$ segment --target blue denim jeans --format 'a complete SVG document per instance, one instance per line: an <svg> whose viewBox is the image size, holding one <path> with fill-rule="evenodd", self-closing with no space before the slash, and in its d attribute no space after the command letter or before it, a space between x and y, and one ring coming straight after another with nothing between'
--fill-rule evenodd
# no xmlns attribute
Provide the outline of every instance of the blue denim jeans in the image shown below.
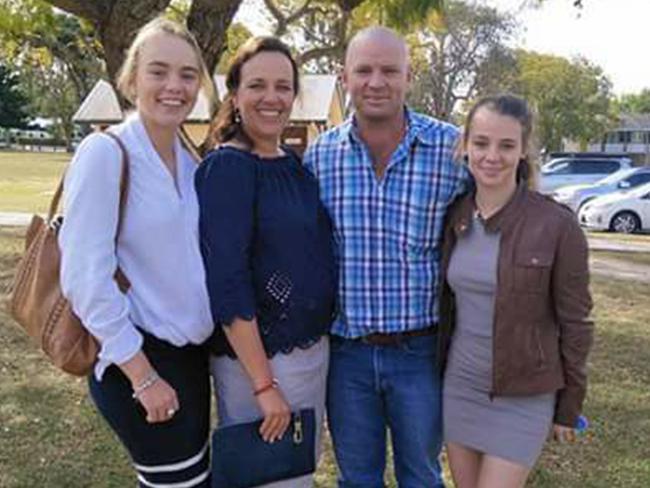
<svg viewBox="0 0 650 488"><path fill-rule="evenodd" d="M358 340L349 340L334 336L331 339L331 351L327 402L328 420L339 470L339 488L384 488L384 474L386 462L386 426L390 429L397 482L400 488L431 488L444 487L439 460L441 445L441 382L436 369L436 335L405 338L399 346L382 346L370 345Z"/></svg>

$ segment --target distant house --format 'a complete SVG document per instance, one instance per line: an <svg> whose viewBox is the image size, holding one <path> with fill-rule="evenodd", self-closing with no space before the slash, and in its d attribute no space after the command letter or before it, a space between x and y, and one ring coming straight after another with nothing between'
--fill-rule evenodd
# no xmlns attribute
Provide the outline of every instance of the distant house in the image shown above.
<svg viewBox="0 0 650 488"><path fill-rule="evenodd" d="M319 133L341 123L345 116L343 91L335 75L302 75L301 80L301 93L294 104L289 125L283 135L283 142L302 152L309 142L313 140ZM120 122L124 115L113 87L106 81L100 79L83 101L73 117L74 122L90 124L100 129ZM184 127L191 139L196 143L201 143L207 133L209 121L209 110L206 97L201 92L196 103L186 120ZM222 101L227 93L224 76L216 75L215 83L219 97Z"/></svg>
<svg viewBox="0 0 650 488"><path fill-rule="evenodd" d="M620 117L620 122L617 128L608 131L600 142L589 145L588 150L596 152L617 153L627 153L638 165L650 165L650 114L625 114Z"/></svg>

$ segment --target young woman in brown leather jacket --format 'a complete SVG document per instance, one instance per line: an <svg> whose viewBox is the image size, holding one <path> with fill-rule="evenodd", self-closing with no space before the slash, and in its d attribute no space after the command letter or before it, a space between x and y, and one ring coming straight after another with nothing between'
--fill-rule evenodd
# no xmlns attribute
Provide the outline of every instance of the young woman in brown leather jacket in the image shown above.
<svg viewBox="0 0 650 488"><path fill-rule="evenodd" d="M453 476L458 488L522 488L551 430L558 441L571 441L575 435L573 427L580 413L586 390L586 358L591 345L593 324L589 318L592 303L589 291L588 250L584 235L571 211L530 189L533 172L529 154L533 119L525 101L510 95L482 98L468 114L463 141L463 147L475 188L449 211L442 258L445 282L442 288L440 344L444 378L443 403L443 430Z"/></svg>

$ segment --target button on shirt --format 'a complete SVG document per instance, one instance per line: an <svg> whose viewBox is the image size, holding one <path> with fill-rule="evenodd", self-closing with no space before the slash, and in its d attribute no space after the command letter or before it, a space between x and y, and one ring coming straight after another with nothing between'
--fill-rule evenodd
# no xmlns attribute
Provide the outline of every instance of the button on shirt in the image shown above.
<svg viewBox="0 0 650 488"><path fill-rule="evenodd" d="M425 328L438 321L439 243L447 207L463 189L467 171L452 158L458 134L456 127L405 109L407 128L401 142L390 158L384 176L380 179L376 176L370 152L360 139L353 119L322 135L308 150L304 159L306 167L318 178L322 200L333 222L339 272L339 311L331 333L348 338L360 337L373 333L393 333Z"/></svg>
<svg viewBox="0 0 650 488"><path fill-rule="evenodd" d="M176 346L203 343L211 334L213 329L198 238L198 205L194 187L195 162L176 139L175 148L177 164L176 182L157 153L138 115L133 113L125 122L114 129L128 150L130 161L130 179L125 213L117 247L114 241L118 218L119 185L122 167L122 156L117 143L105 135L94 134L85 139L77 150L66 176L64 188L65 218L59 236L59 244L62 252L61 283L64 294L85 326L100 342L101 348L95 374L100 379L107 365L129 361L142 347L142 338L138 327ZM113 278L118 265L132 284L126 295L120 292Z"/></svg>

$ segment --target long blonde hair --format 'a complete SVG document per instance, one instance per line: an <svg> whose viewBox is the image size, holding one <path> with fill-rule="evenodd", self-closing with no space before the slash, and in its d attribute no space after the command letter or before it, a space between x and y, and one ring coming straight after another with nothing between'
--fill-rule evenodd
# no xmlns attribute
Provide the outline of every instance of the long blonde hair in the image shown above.
<svg viewBox="0 0 650 488"><path fill-rule="evenodd" d="M162 17L157 17L146 24L139 30L128 50L124 61L117 75L116 84L119 91L131 104L135 104L135 79L141 50L144 44L153 36L162 33L177 37L187 42L195 53L199 67L200 84L207 98L210 108L215 98L215 92L214 83L202 56L201 50L194 36L186 27L178 23Z"/></svg>

